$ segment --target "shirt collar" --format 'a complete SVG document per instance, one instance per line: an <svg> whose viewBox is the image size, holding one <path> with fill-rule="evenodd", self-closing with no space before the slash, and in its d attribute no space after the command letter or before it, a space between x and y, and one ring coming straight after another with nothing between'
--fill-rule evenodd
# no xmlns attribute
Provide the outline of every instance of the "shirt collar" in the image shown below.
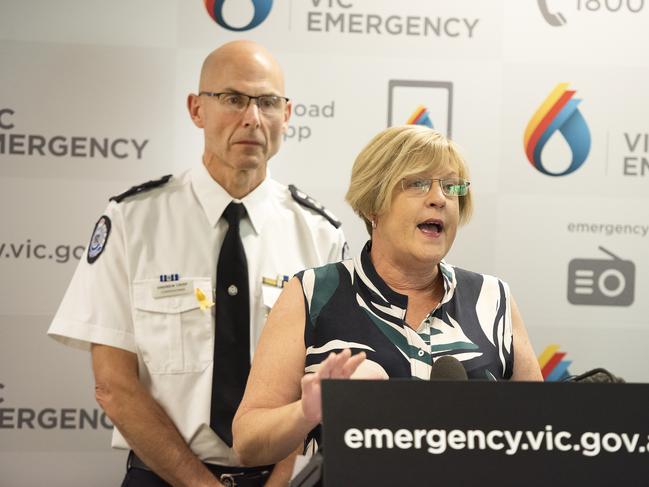
<svg viewBox="0 0 649 487"><path fill-rule="evenodd" d="M211 226L215 227L228 204L233 201L243 203L252 227L256 234L260 233L270 211L270 205L266 204L269 197L271 189L268 175L257 188L240 200L234 198L217 182L213 179L204 165L200 164L191 170L191 182L197 197Z"/></svg>
<svg viewBox="0 0 649 487"><path fill-rule="evenodd" d="M440 302L440 306L450 301L454 294L457 283L454 267L442 260L439 265L439 269L441 272L444 282L444 289L445 291L444 296Z"/></svg>
<svg viewBox="0 0 649 487"><path fill-rule="evenodd" d="M370 239L363 248L359 257L355 262L357 273L365 286L374 293L379 295L388 304L395 305L401 308L405 311L407 307L408 299L406 295L402 295L389 287L376 271L370 257L371 245ZM440 306L449 301L453 296L456 285L455 273L453 267L442 260L439 265L439 269L442 275L444 283L444 296L440 302ZM363 270L359 274L358 270Z"/></svg>
<svg viewBox="0 0 649 487"><path fill-rule="evenodd" d="M370 252L371 250L371 240L369 240L362 249L359 261L360 266L362 269L361 279L368 288L376 293L388 304L395 305L405 311L407 307L408 297L398 293L387 285L377 272L371 260Z"/></svg>

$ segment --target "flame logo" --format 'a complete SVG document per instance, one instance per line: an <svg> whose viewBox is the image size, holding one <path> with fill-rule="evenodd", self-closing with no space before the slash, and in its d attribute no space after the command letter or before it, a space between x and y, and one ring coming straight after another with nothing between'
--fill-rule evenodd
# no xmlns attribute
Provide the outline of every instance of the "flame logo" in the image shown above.
<svg viewBox="0 0 649 487"><path fill-rule="evenodd" d="M559 351L559 345L554 344L548 346L541 354L538 359L541 369L543 377L546 382L552 382L565 380L570 375L568 368L572 361L568 360L563 360L567 353Z"/></svg>
<svg viewBox="0 0 649 487"><path fill-rule="evenodd" d="M261 24L268 16L272 7L273 0L251 0L254 7L254 14L252 20L246 25L242 27L234 27L227 23L223 16L223 9L224 5L227 0L203 0L208 13L218 25L228 30L240 32L241 31L246 31L254 28Z"/></svg>
<svg viewBox="0 0 649 487"><path fill-rule="evenodd" d="M534 168L544 174L551 176L562 176L575 172L585 161L591 148L591 138L590 131L583 116L577 108L581 100L573 98L575 91L567 89L569 83L559 83L544 101L533 116L527 126L524 137L524 147L527 158ZM547 169L542 162L542 154L544 146L557 131L564 137L569 146L572 153L572 158L569 166L564 171L554 172Z"/></svg>
<svg viewBox="0 0 649 487"><path fill-rule="evenodd" d="M428 109L422 105L419 105L406 122L406 124L411 125L422 125L430 128L434 128L432 121L430 117L430 113Z"/></svg>

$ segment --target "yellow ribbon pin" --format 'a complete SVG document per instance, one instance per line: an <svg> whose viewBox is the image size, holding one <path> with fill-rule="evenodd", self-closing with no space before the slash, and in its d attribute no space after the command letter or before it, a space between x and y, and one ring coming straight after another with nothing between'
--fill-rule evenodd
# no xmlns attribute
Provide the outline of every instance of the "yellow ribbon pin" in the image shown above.
<svg viewBox="0 0 649 487"><path fill-rule="evenodd" d="M214 302L209 299L200 288L195 288L195 296L199 303L200 309L203 311L207 310L213 306L214 306Z"/></svg>

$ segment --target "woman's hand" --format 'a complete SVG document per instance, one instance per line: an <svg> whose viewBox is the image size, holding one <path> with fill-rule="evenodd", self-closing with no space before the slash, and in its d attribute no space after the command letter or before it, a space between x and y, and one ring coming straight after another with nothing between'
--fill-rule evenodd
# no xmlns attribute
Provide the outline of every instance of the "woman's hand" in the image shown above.
<svg viewBox="0 0 649 487"><path fill-rule="evenodd" d="M361 352L355 355L351 356L351 350L346 349L337 354L333 352L321 363L317 371L313 373L307 374L301 379L302 396L301 401L302 411L308 422L315 426L320 423L322 418L321 397L321 381L324 379L349 379L366 357L365 352Z"/></svg>

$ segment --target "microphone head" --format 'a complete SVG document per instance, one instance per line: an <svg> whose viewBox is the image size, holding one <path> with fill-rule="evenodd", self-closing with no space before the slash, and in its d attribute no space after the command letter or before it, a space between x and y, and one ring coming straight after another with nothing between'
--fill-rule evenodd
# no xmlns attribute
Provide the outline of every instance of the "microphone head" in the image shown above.
<svg viewBox="0 0 649 487"><path fill-rule="evenodd" d="M435 360L431 368L430 380L445 380L464 381L469 380L465 369L461 362L452 356L443 356Z"/></svg>

